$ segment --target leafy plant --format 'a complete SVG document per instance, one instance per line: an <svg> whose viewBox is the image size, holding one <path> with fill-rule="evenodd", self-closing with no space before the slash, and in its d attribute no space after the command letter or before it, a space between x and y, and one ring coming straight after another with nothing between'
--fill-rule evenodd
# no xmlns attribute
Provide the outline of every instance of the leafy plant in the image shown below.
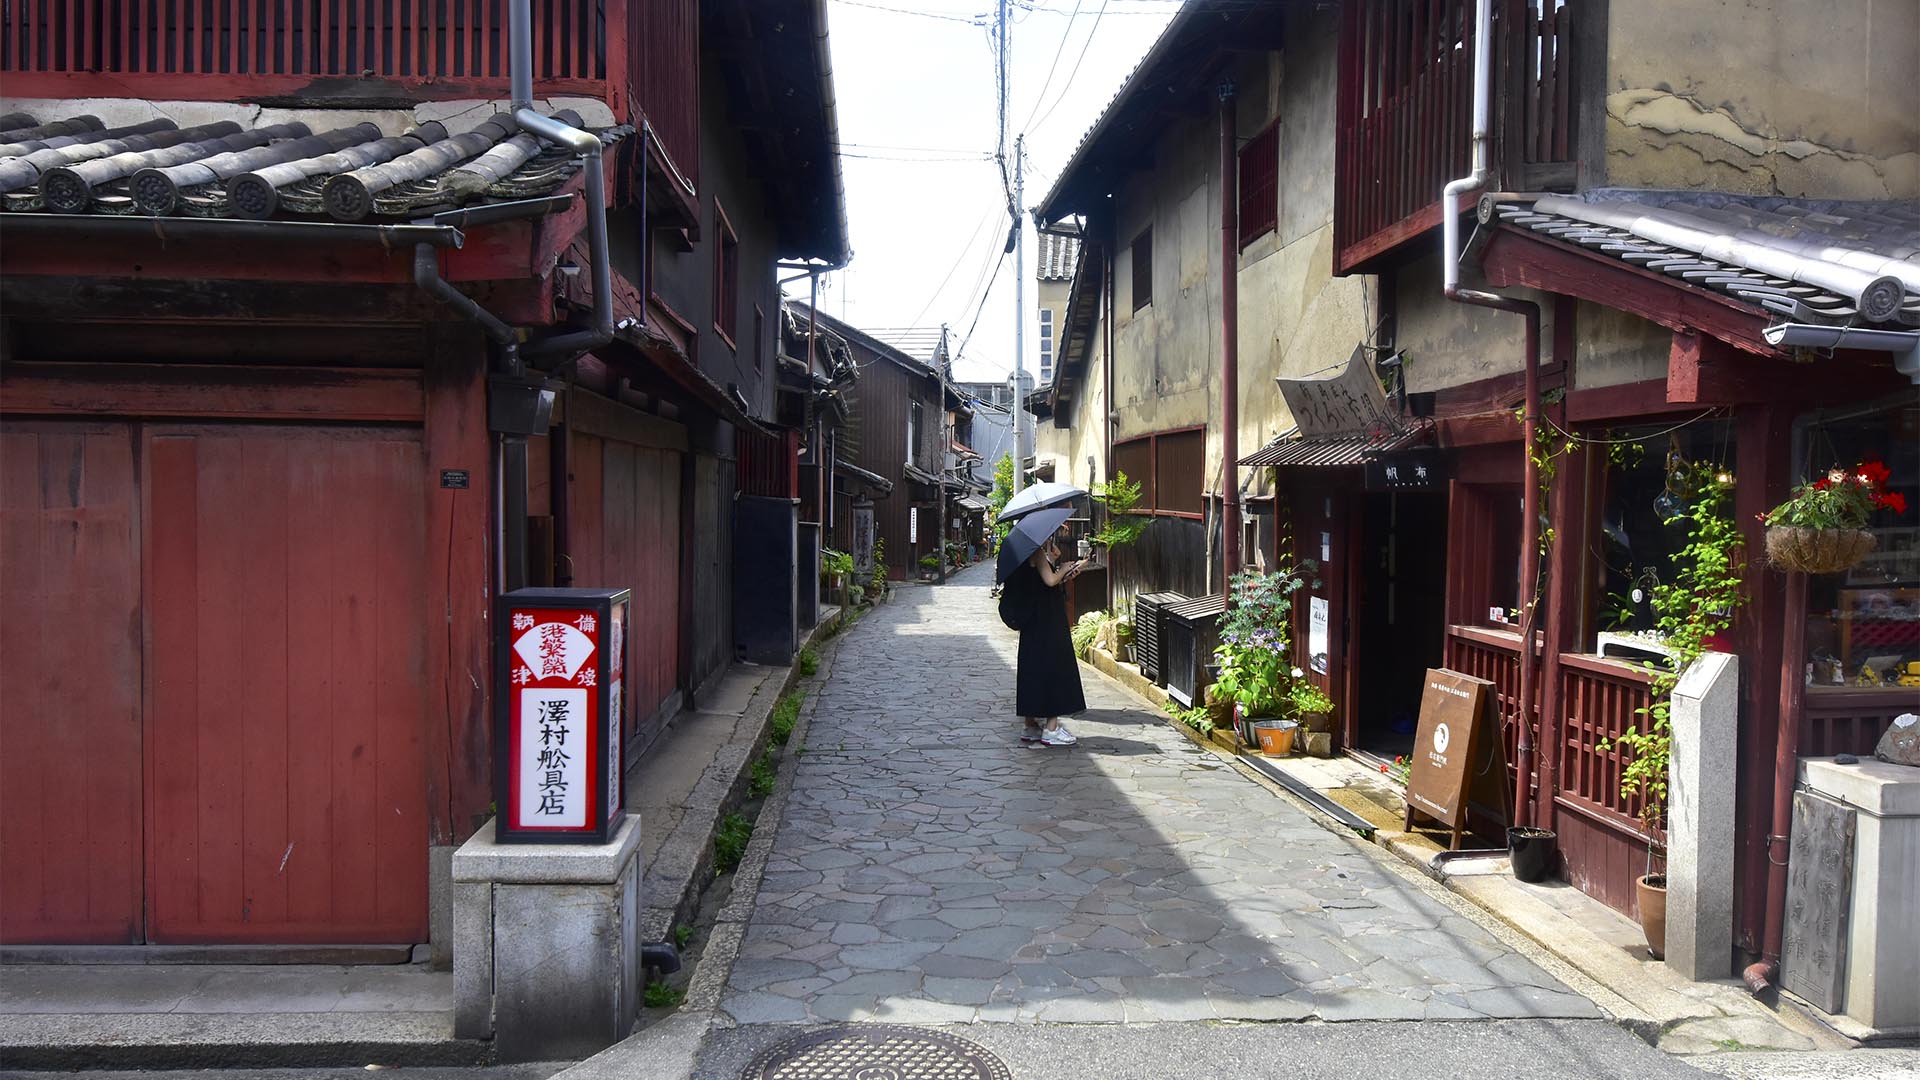
<svg viewBox="0 0 1920 1080"><path fill-rule="evenodd" d="M818 653L810 646L801 649L796 660L797 670L802 677L810 678L816 674L819 668L820 660Z"/></svg>
<svg viewBox="0 0 1920 1080"><path fill-rule="evenodd" d="M919 564L922 569L931 572L939 570L941 563L939 555L930 554L919 558Z"/></svg>
<svg viewBox="0 0 1920 1080"><path fill-rule="evenodd" d="M653 981L646 984L643 994L643 1003L646 1008L676 1008L685 1001L686 991L664 982Z"/></svg>
<svg viewBox="0 0 1920 1080"><path fill-rule="evenodd" d="M876 538L873 545L872 564L869 577L869 592L876 604L885 598L888 585L888 573L884 540Z"/></svg>
<svg viewBox="0 0 1920 1080"><path fill-rule="evenodd" d="M829 583L844 575L850 575L855 567L854 560L851 554L823 547L820 553L820 564L822 580Z"/></svg>
<svg viewBox="0 0 1920 1080"><path fill-rule="evenodd" d="M1103 527L1089 538L1094 543L1110 548L1132 544L1142 535L1151 522L1151 518L1133 513L1143 493L1140 483L1129 481L1124 471L1116 470L1112 481L1094 486L1092 498L1103 505L1107 512L1107 519Z"/></svg>
<svg viewBox="0 0 1920 1080"><path fill-rule="evenodd" d="M1398 755L1392 763L1381 765L1381 772L1387 774L1392 780L1404 786L1410 781L1411 759L1404 755Z"/></svg>
<svg viewBox="0 0 1920 1080"><path fill-rule="evenodd" d="M1002 456L994 467L994 481L988 500L987 518L992 524L990 535L990 554L996 554L1000 543L1007 533L1010 523L997 522L998 516L1013 496L1014 465L1011 454Z"/></svg>
<svg viewBox="0 0 1920 1080"><path fill-rule="evenodd" d="M804 691L793 691L782 697L775 705L771 712L769 720L769 736L773 744L783 746L788 742L794 729L804 697Z"/></svg>
<svg viewBox="0 0 1920 1080"><path fill-rule="evenodd" d="M775 785L776 771L770 747L751 765L748 792L751 797L762 798L771 793Z"/></svg>
<svg viewBox="0 0 1920 1080"><path fill-rule="evenodd" d="M1714 465L1676 460L1669 465L1669 488L1681 496L1676 513L1666 524L1686 530L1686 543L1675 556L1673 580L1656 585L1649 595L1658 630L1671 653L1670 665L1646 664L1651 676L1652 704L1637 711L1645 718L1642 726L1598 743L1603 753L1616 743L1631 753L1619 776L1622 799L1641 799L1641 818L1656 835L1664 827L1671 745L1671 693L1686 670L1707 651L1710 640L1731 625L1736 611L1748 600L1744 585L1746 564L1742 536L1731 515L1732 479Z"/></svg>
<svg viewBox="0 0 1920 1080"><path fill-rule="evenodd" d="M673 932L673 939L677 948L685 949L694 936L695 930L693 926L683 924L676 927Z"/></svg>
<svg viewBox="0 0 1920 1080"><path fill-rule="evenodd" d="M1105 611L1091 611L1082 615L1076 622L1070 634L1076 656L1082 659L1087 657L1091 646L1105 624L1111 620L1111 616Z"/></svg>
<svg viewBox="0 0 1920 1080"><path fill-rule="evenodd" d="M749 819L738 813L726 815L716 832L713 842L715 874L727 874L736 870L752 835L753 825Z"/></svg>
<svg viewBox="0 0 1920 1080"><path fill-rule="evenodd" d="M1295 716L1318 713L1331 713L1334 707L1333 701L1315 685L1303 678L1295 677L1288 689L1285 696Z"/></svg>
<svg viewBox="0 0 1920 1080"><path fill-rule="evenodd" d="M1883 462L1869 459L1849 470L1835 469L1817 481L1796 487L1787 501L1769 511L1763 518L1767 526L1788 526L1804 528L1854 530L1863 529L1874 512L1883 509L1902 515L1907 509L1904 495L1886 490L1891 472Z"/></svg>
<svg viewBox="0 0 1920 1080"><path fill-rule="evenodd" d="M1197 706L1189 708L1182 707L1172 701L1168 701L1164 707L1173 718L1203 735L1211 735L1216 726L1207 708Z"/></svg>
<svg viewBox="0 0 1920 1080"><path fill-rule="evenodd" d="M1218 692L1238 703L1248 716L1275 715L1283 709L1296 670L1291 664L1290 617L1294 593L1307 585L1318 564L1308 559L1295 567L1284 567L1269 574L1251 570L1232 577L1229 586L1227 608L1219 623L1221 643L1214 654L1221 671L1215 683Z"/></svg>

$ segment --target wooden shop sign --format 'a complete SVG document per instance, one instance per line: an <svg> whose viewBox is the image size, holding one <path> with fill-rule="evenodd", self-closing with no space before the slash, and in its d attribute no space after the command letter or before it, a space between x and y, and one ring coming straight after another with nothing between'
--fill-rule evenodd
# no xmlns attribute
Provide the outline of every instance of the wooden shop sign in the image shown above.
<svg viewBox="0 0 1920 1080"><path fill-rule="evenodd" d="M1415 813L1434 819L1452 830L1452 847L1457 850L1466 825L1468 801L1505 808L1506 769L1503 744L1493 713L1494 687L1491 682L1446 669L1427 670L1406 796L1408 828Z"/></svg>

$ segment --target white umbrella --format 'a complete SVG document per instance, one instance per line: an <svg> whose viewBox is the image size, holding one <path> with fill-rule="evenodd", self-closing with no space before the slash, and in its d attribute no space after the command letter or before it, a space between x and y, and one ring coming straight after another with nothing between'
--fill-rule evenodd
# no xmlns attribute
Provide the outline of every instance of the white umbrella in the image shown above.
<svg viewBox="0 0 1920 1080"><path fill-rule="evenodd" d="M1067 484L1052 482L1042 482L1031 485L1012 497L997 517L996 521L1005 522L1040 509L1061 505L1088 494L1086 490Z"/></svg>

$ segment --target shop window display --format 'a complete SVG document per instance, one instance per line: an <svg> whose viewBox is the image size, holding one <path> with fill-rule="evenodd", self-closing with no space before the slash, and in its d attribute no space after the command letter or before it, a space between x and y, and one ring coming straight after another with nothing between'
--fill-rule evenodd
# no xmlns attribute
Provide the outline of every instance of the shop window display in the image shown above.
<svg viewBox="0 0 1920 1080"><path fill-rule="evenodd" d="M1876 507L1866 526L1876 539L1875 548L1853 567L1837 573L1809 575L1804 676L1811 692L1847 688L1906 687L1920 699L1920 403L1909 403L1862 416L1815 425L1808 434L1807 476L1816 478L1834 470L1864 470L1882 483L1889 497Z"/></svg>

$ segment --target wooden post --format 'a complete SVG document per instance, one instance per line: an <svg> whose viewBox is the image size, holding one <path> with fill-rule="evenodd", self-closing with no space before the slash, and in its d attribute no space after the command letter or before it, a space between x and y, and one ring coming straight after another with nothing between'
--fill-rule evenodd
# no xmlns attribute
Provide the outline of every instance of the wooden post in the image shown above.
<svg viewBox="0 0 1920 1080"><path fill-rule="evenodd" d="M487 429L484 343L476 330L452 326L435 328L424 367L428 493L427 655L429 659L427 753L431 840L434 845L462 843L484 821L491 796L490 654L487 614L490 597L490 447ZM461 488L448 471L464 472L468 486Z"/></svg>

